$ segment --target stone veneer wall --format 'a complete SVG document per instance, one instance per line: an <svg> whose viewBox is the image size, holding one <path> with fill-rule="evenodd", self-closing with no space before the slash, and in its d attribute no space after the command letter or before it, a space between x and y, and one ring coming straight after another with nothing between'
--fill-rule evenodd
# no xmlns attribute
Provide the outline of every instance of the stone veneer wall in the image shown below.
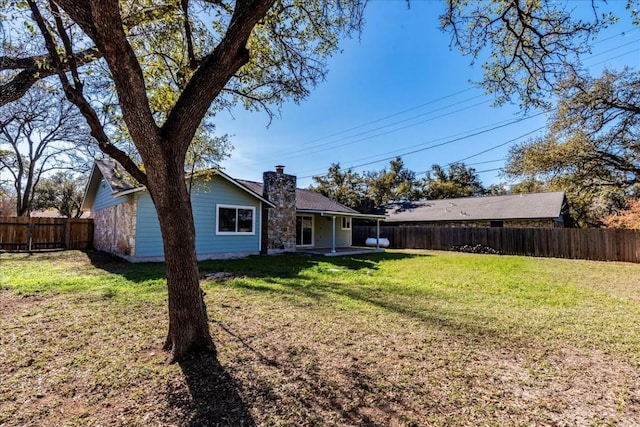
<svg viewBox="0 0 640 427"><path fill-rule="evenodd" d="M135 252L136 210L135 200L131 199L124 203L110 207L94 212L93 216L94 220L94 238L93 245L95 249L122 256L133 256Z"/></svg>
<svg viewBox="0 0 640 427"><path fill-rule="evenodd" d="M280 251L289 252L295 251L296 247L296 187L297 181L296 176L275 172L265 172L263 175L263 197L273 203L276 207L267 209L267 236L266 243L268 252L276 252Z"/></svg>

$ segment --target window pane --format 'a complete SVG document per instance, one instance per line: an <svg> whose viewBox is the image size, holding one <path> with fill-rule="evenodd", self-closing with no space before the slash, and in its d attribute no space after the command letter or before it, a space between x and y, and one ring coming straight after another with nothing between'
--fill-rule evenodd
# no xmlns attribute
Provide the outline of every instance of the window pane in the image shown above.
<svg viewBox="0 0 640 427"><path fill-rule="evenodd" d="M238 209L238 232L253 232L253 211L249 209Z"/></svg>
<svg viewBox="0 0 640 427"><path fill-rule="evenodd" d="M302 245L302 217L298 216L297 218L296 216L296 245Z"/></svg>
<svg viewBox="0 0 640 427"><path fill-rule="evenodd" d="M223 232L236 232L236 209L232 208L219 208L218 231Z"/></svg>
<svg viewBox="0 0 640 427"><path fill-rule="evenodd" d="M296 216L296 245L313 245L313 218L309 216Z"/></svg>
<svg viewBox="0 0 640 427"><path fill-rule="evenodd" d="M343 217L342 220L342 229L347 229L345 230L351 229L351 218L347 217Z"/></svg>
<svg viewBox="0 0 640 427"><path fill-rule="evenodd" d="M302 242L303 240L303 245L311 245L312 243L312 229L310 228L305 228L303 231L303 235Z"/></svg>

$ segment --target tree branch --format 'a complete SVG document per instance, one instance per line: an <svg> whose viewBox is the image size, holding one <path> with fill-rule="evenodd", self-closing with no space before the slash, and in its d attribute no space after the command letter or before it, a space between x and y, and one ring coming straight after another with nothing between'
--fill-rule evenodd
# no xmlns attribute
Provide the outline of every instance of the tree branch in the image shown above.
<svg viewBox="0 0 640 427"><path fill-rule="evenodd" d="M0 106L18 100L38 81L56 74L50 53L26 58L0 57L0 70L22 70L8 82L0 86ZM161 18L165 14L177 9L174 4L167 4L144 9L123 19L124 25L130 28ZM102 54L94 46L70 56L62 55L60 57L64 71L70 71L70 63L75 61L77 68L102 58ZM82 5L73 8L75 12L72 17L89 37L93 38L94 28L87 19L88 8ZM56 5L68 4L71 11L73 0L53 0Z"/></svg>
<svg viewBox="0 0 640 427"><path fill-rule="evenodd" d="M203 59L200 66L196 71L168 116L167 120L162 128L162 133L168 140L179 141L179 150L185 153L202 119L213 101L224 88L230 78L244 65L249 61L249 53L246 47L247 42L255 25L264 17L276 0L238 0L225 35L213 51Z"/></svg>

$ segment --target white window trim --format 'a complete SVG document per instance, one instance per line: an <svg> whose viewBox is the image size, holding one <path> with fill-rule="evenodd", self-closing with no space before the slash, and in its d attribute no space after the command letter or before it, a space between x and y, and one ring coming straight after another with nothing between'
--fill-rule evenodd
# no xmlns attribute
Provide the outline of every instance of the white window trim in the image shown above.
<svg viewBox="0 0 640 427"><path fill-rule="evenodd" d="M312 247L314 246L315 238L315 215L311 214L299 214L297 215L296 216L296 222L298 217L310 217L311 219L311 243L307 244L299 244L301 245L296 244L296 247Z"/></svg>
<svg viewBox="0 0 640 427"><path fill-rule="evenodd" d="M215 235L231 235L235 236L250 235L256 235L256 208L252 206L232 205L226 204L216 204L216 214ZM240 232L236 231L232 232L228 231L219 231L219 222L220 214L219 212L220 208L236 209L236 228L238 223L237 220L237 210L240 209L252 210L252 232Z"/></svg>
<svg viewBox="0 0 640 427"><path fill-rule="evenodd" d="M350 217L341 217L341 230L351 230L352 228L352 218ZM347 220L348 222L348 227L344 227L344 221Z"/></svg>

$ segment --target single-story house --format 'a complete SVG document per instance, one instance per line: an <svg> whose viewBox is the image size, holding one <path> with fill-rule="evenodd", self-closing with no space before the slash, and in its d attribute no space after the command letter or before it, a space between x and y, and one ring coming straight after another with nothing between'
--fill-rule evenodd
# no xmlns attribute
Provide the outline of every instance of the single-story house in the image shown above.
<svg viewBox="0 0 640 427"><path fill-rule="evenodd" d="M196 250L198 259L228 258L254 254L303 251L319 251L329 254L339 254L341 249L352 247L352 222L353 218L384 219L382 215L365 215L312 191L296 188L296 177L284 173L282 166L278 166L275 172L264 172L262 183L234 179L222 171L213 169L195 174L190 178L192 207L196 233ZM94 222L94 248L120 256L131 261L161 261L163 257L163 246L157 214L148 191L131 177L118 162L109 159L95 161L85 192L82 209L90 212Z"/></svg>
<svg viewBox="0 0 640 427"><path fill-rule="evenodd" d="M387 217L384 222L385 225L422 225L454 227L570 227L572 224L565 192L528 193L498 196L473 197L408 202L389 204L386 209Z"/></svg>

